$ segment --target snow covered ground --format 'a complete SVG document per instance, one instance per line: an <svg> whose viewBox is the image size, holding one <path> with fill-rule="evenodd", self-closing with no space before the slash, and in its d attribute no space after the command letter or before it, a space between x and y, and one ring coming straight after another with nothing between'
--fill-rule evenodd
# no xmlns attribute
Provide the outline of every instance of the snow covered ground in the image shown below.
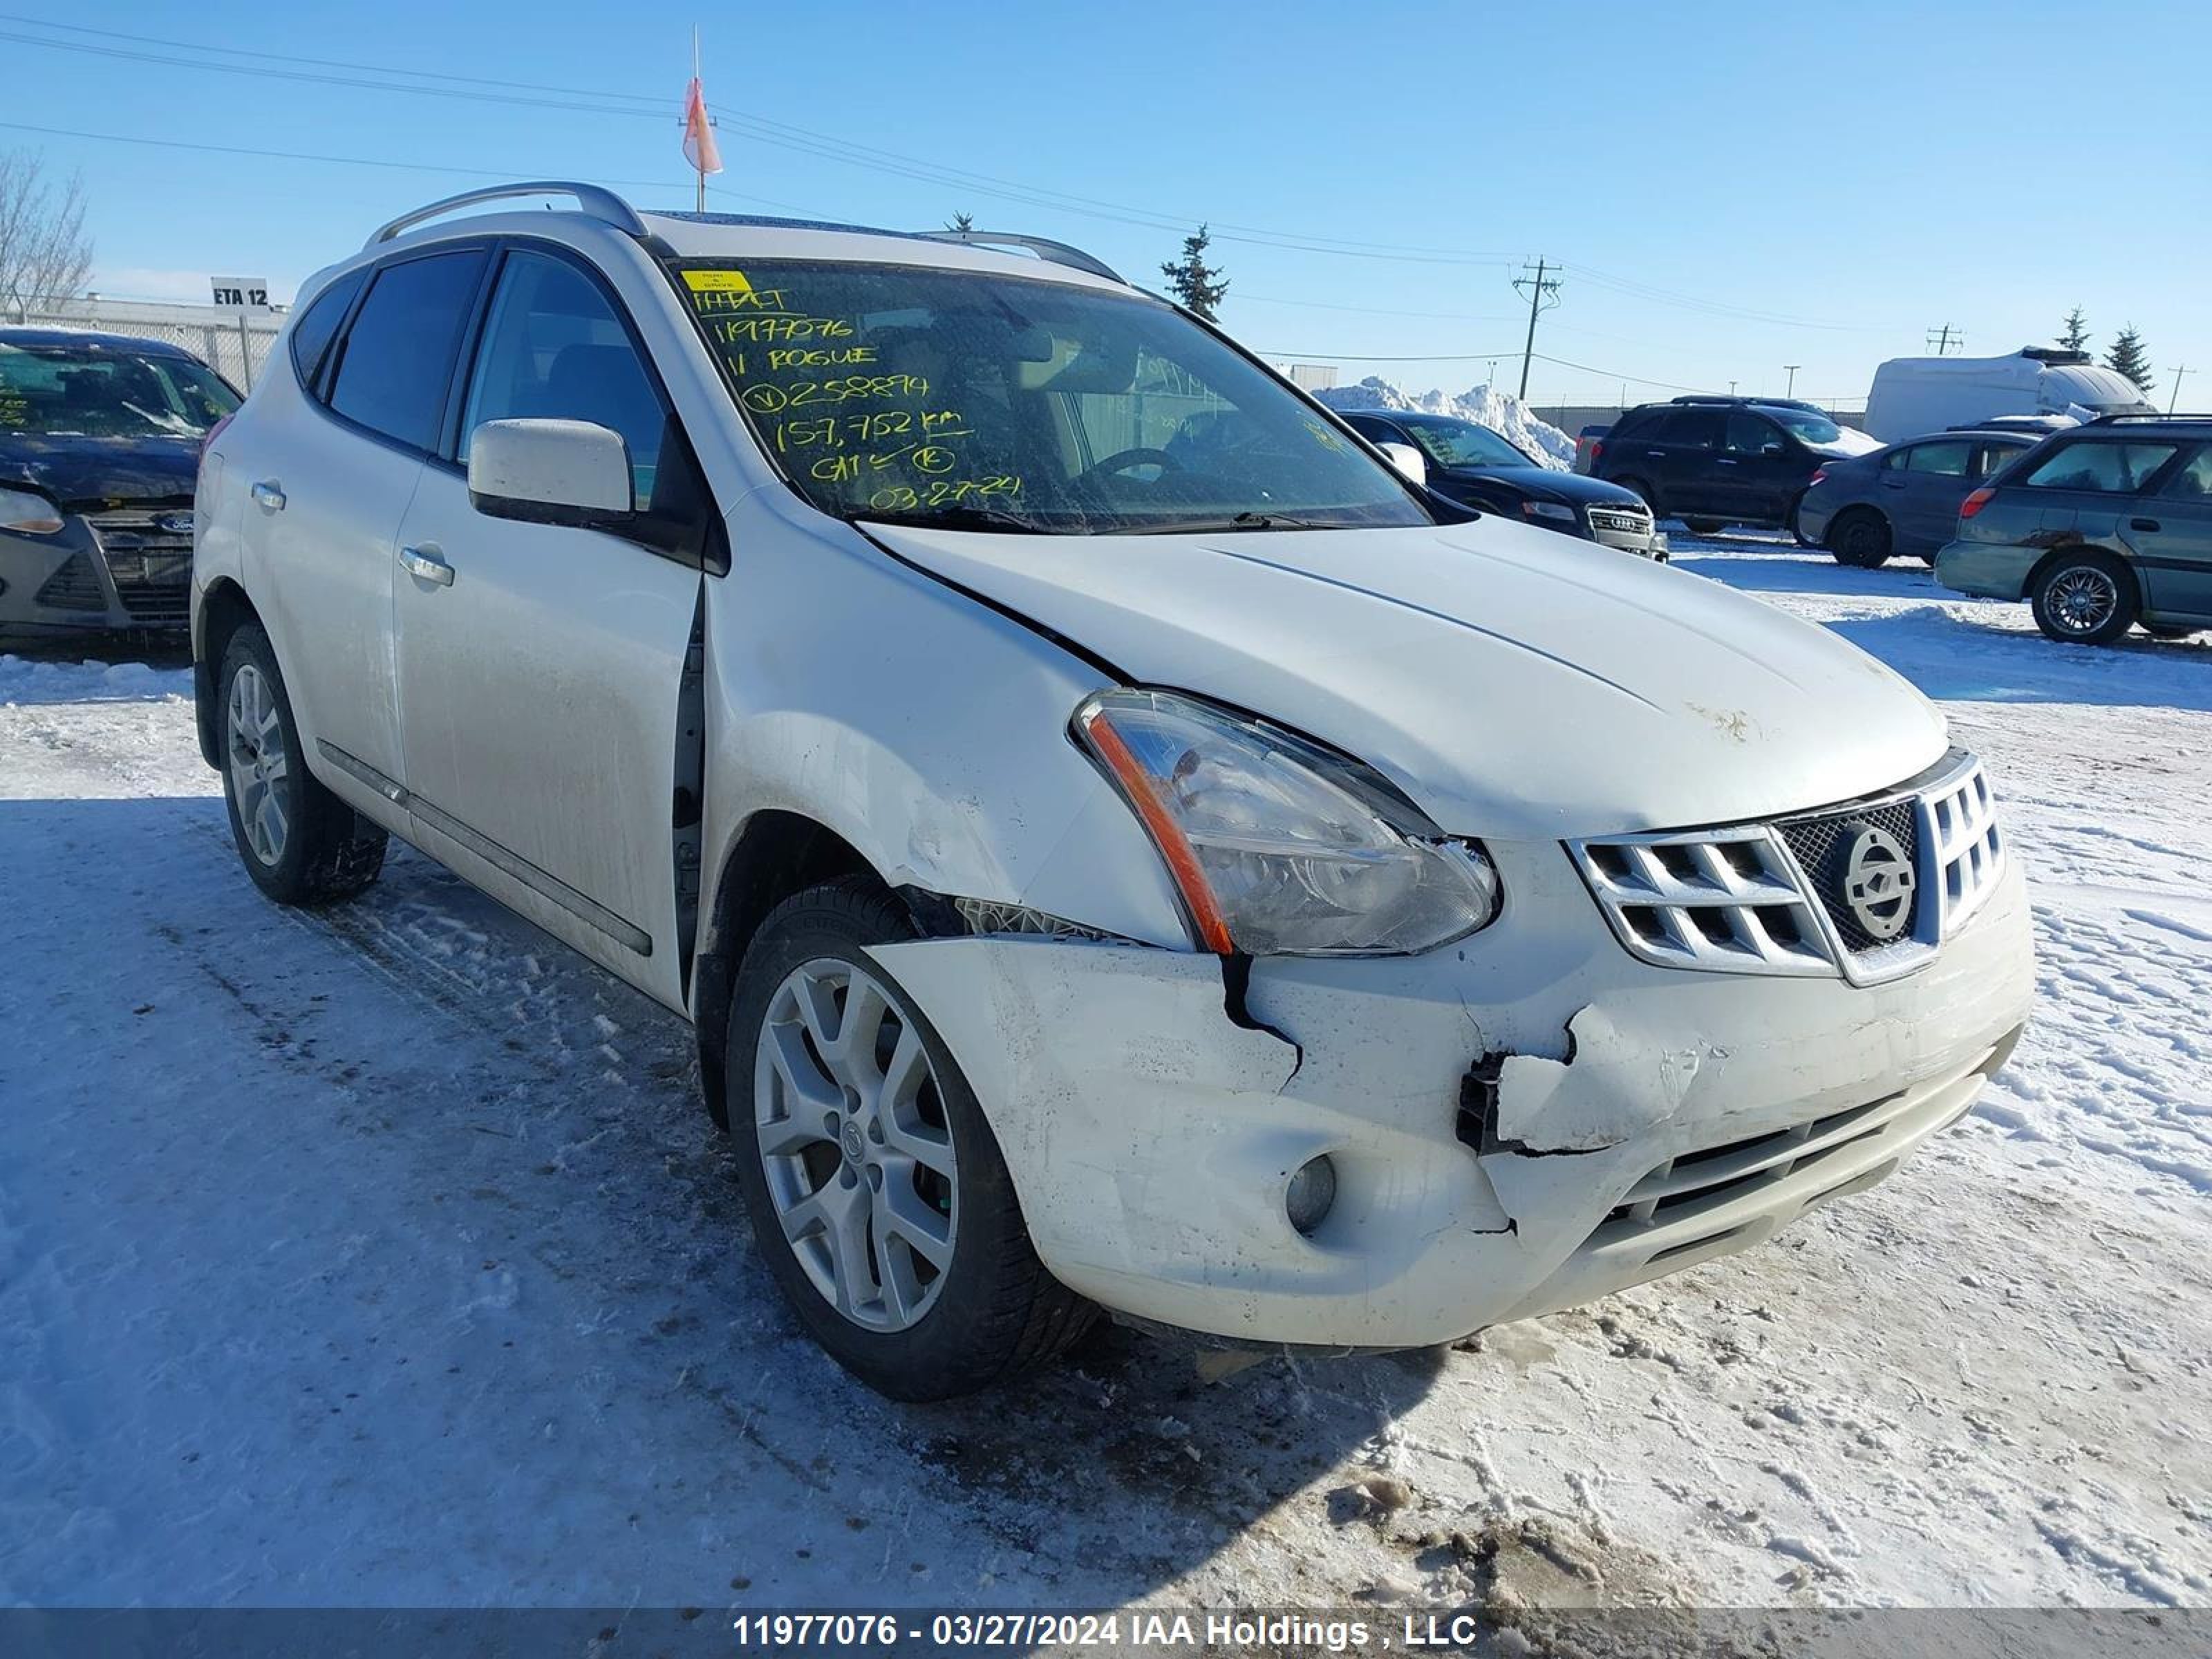
<svg viewBox="0 0 2212 1659"><path fill-rule="evenodd" d="M799 1336L752 1255L726 1150L698 1109L683 1026L410 853L354 908L316 916L272 909L238 871L213 778L196 757L183 670L0 659L0 887L11 947L0 987L0 1603L579 1605L1168 1601L1274 1605L1506 1591L1553 1602L2212 1603L2212 647L2057 648L2033 635L2023 611L1944 596L1917 564L1863 574L1749 538L1680 540L1682 578L1726 580L1835 628L1921 683L1992 765L2034 884L2043 1002L2024 1046L1977 1111L1881 1188L1820 1211L1769 1247L1575 1312L1494 1331L1449 1353L1263 1365L1206 1387L1172 1348L1112 1329L1032 1386L962 1406L904 1409L858 1389Z"/></svg>

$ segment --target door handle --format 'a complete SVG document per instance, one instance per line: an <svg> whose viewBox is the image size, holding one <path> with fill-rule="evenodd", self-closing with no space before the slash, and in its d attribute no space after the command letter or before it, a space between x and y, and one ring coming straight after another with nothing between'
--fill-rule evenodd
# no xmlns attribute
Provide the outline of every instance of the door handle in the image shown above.
<svg viewBox="0 0 2212 1659"><path fill-rule="evenodd" d="M1646 459L1665 459L1666 451L1657 449L1650 449L1646 452Z"/></svg>
<svg viewBox="0 0 2212 1659"><path fill-rule="evenodd" d="M438 586L450 586L454 580L454 569L434 544L426 544L419 547L402 547L398 554L399 563L413 575Z"/></svg>
<svg viewBox="0 0 2212 1659"><path fill-rule="evenodd" d="M261 481L252 484L250 493L253 501L265 511L273 513L283 510L287 504L287 497L280 487L273 482Z"/></svg>
<svg viewBox="0 0 2212 1659"><path fill-rule="evenodd" d="M2130 520L2130 527L2139 532L2155 532L2161 529L2160 522L2154 518L2136 517Z"/></svg>
<svg viewBox="0 0 2212 1659"><path fill-rule="evenodd" d="M1894 479L1884 477L1879 481L1882 488L1893 489L1902 489L1906 488L1906 481L1903 479Z"/></svg>
<svg viewBox="0 0 2212 1659"><path fill-rule="evenodd" d="M1738 463L1735 459L1725 457L1716 458L1716 465L1735 467Z"/></svg>

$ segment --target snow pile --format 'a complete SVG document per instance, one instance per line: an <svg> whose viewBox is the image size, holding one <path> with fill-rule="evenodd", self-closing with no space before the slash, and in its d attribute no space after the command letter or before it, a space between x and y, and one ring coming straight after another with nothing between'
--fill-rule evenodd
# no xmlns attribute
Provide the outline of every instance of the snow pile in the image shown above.
<svg viewBox="0 0 2212 1659"><path fill-rule="evenodd" d="M1408 410L1452 416L1492 428L1547 465L1560 470L1571 470L1576 442L1569 434L1535 417L1517 398L1486 384L1454 396L1439 389L1413 396L1381 377L1371 376L1355 385L1318 391L1315 395L1330 407L1342 410Z"/></svg>

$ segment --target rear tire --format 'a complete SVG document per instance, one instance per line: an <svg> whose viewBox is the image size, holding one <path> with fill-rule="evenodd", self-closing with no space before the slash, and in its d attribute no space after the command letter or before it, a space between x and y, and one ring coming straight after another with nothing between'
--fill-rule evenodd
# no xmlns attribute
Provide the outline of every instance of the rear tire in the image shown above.
<svg viewBox="0 0 2212 1659"><path fill-rule="evenodd" d="M902 1401L936 1401L977 1391L1059 1355L1090 1326L1097 1309L1050 1277L1034 1251L1006 1163L975 1094L933 1027L869 947L915 937L908 913L871 880L847 877L801 892L773 909L747 949L735 989L727 1034L727 1119L738 1144L738 1175L760 1254L802 1326L832 1358L873 1389Z"/></svg>
<svg viewBox="0 0 2212 1659"><path fill-rule="evenodd" d="M2177 627L2144 623L2145 631L2153 638L2164 641L2183 641L2192 638L2203 630L2195 627Z"/></svg>
<svg viewBox="0 0 2212 1659"><path fill-rule="evenodd" d="M1881 568L1890 557L1893 549L1892 530L1885 518L1875 509L1862 507L1850 508L1840 514L1827 533L1827 546L1838 563L1850 568L1869 569Z"/></svg>
<svg viewBox="0 0 2212 1659"><path fill-rule="evenodd" d="M2134 578L2125 564L2112 555L2088 548L2076 548L2056 555L2037 574L2031 586L2031 604L2036 623L2047 637L2061 642L2107 645L2124 636L2134 623L2141 605Z"/></svg>
<svg viewBox="0 0 2212 1659"><path fill-rule="evenodd" d="M1727 521L1711 518L1685 516L1682 520L1686 527L1691 533L1702 537L1711 537L1726 527Z"/></svg>
<svg viewBox="0 0 2212 1659"><path fill-rule="evenodd" d="M224 792L234 839L248 874L269 897L285 905L321 905L350 898L376 880L388 847L386 830L362 817L316 781L304 763L301 737L267 635L258 623L246 623L234 632L218 669L218 715Z"/></svg>

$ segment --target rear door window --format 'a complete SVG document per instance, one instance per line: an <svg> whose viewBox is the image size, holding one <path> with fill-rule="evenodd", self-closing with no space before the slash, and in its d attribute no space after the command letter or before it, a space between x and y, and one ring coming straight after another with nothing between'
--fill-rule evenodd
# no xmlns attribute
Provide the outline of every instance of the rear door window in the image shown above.
<svg viewBox="0 0 2212 1659"><path fill-rule="evenodd" d="M480 247L410 259L380 270L339 348L328 403L335 413L407 447L428 453L436 447L460 337L472 307L487 257Z"/></svg>
<svg viewBox="0 0 2212 1659"><path fill-rule="evenodd" d="M2025 487L2118 494L2137 493L2177 453L2179 446L2171 443L2131 442L2088 440L2066 444L2028 471L2020 482Z"/></svg>
<svg viewBox="0 0 2212 1659"><path fill-rule="evenodd" d="M1905 470L1913 473L1964 477L1969 475L1974 446L1971 442L1946 441L1917 445L1910 451Z"/></svg>
<svg viewBox="0 0 2212 1659"><path fill-rule="evenodd" d="M1718 411L1695 410L1677 410L1662 416L1657 430L1650 435L1657 441L1703 449L1718 448L1723 438L1723 422Z"/></svg>

